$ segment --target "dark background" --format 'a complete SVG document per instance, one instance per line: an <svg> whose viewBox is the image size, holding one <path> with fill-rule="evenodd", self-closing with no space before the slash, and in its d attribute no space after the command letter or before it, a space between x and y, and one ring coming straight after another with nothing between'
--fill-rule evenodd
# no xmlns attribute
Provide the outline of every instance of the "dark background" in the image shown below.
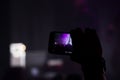
<svg viewBox="0 0 120 80"><path fill-rule="evenodd" d="M74 8L72 6L71 0L21 0L9 0L7 1L1 1L1 13L0 36L0 63L0 77L2 77L9 66L9 43L16 42L22 42L26 44L28 48L28 50L43 50L47 51L48 38L49 36L50 31L56 30L59 31L68 31L71 29L78 27L84 28L88 27L96 29L102 44L104 57L106 61L107 69L107 75L109 79L107 80L120 80L120 75L119 77L120 71L120 51L119 47L120 41L119 37L120 33L119 34L120 29L119 26L115 27L117 26L112 25L115 21L116 17L120 16L119 11L119 4L120 4L119 0L88 0L87 3L88 1L87 7L89 8L91 16L87 14L82 14L75 16L70 17L74 12ZM76 12L74 13L79 13L80 12Z"/></svg>

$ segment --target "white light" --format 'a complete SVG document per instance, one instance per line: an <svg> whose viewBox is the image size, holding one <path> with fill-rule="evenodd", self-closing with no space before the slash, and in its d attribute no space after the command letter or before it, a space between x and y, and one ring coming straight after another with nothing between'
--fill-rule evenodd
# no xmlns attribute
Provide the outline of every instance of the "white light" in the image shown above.
<svg viewBox="0 0 120 80"><path fill-rule="evenodd" d="M39 74L39 69L37 68L32 68L31 71L31 75L35 77L37 77Z"/></svg>
<svg viewBox="0 0 120 80"><path fill-rule="evenodd" d="M63 65L63 60L59 59L50 59L52 60L48 60L47 64L49 65L47 66L59 66Z"/></svg>
<svg viewBox="0 0 120 80"><path fill-rule="evenodd" d="M26 55L26 51L24 50L26 50L26 46L22 43L14 43L10 44L10 63L11 67L25 67L25 63L26 61L25 62L26 58L25 60Z"/></svg>
<svg viewBox="0 0 120 80"><path fill-rule="evenodd" d="M24 56L25 54L26 46L22 43L12 43L10 46L10 53L11 53L13 57L17 58L21 56Z"/></svg>

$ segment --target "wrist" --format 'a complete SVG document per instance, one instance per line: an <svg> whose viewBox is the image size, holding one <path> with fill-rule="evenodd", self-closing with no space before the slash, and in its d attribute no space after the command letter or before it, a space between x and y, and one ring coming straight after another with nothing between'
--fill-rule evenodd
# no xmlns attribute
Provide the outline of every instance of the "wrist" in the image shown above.
<svg viewBox="0 0 120 80"><path fill-rule="evenodd" d="M97 60L99 61L90 62L82 64L80 65L82 65L82 69L85 77L85 80L92 80L90 79L95 80L105 80L103 79L104 77L103 78L105 67L104 65L106 64L102 61L104 60Z"/></svg>

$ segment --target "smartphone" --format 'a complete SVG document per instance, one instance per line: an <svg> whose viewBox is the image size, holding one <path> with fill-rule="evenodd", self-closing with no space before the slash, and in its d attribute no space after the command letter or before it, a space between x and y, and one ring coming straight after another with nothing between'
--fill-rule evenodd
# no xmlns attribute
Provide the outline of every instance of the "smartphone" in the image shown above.
<svg viewBox="0 0 120 80"><path fill-rule="evenodd" d="M48 51L49 53L60 54L72 54L72 49L73 51L72 46L72 40L70 36L70 33L66 32L59 32L53 31L55 32L51 32L49 38Z"/></svg>

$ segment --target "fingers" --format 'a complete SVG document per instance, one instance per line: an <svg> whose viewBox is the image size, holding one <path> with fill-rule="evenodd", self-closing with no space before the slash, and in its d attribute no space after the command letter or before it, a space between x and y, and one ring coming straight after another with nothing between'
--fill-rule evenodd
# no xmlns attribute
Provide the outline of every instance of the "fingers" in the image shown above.
<svg viewBox="0 0 120 80"><path fill-rule="evenodd" d="M85 43L87 51L92 52L94 52L90 55L93 56L102 56L102 48L100 42L100 41L96 32L96 30L92 29L86 29L85 32Z"/></svg>
<svg viewBox="0 0 120 80"><path fill-rule="evenodd" d="M82 49L84 39L83 36L84 36L83 31L79 28L76 29L72 30L71 29L70 33L72 40L73 46L75 50L73 51L80 51L80 49Z"/></svg>
<svg viewBox="0 0 120 80"><path fill-rule="evenodd" d="M76 39L82 37L83 33L81 29L80 28L76 28L76 29L70 31L71 37Z"/></svg>
<svg viewBox="0 0 120 80"><path fill-rule="evenodd" d="M74 53L70 56L75 60L77 61L87 58L92 58L92 57L94 58L97 57L95 58L100 57L102 56L102 50L100 42L96 32L96 30L92 29L86 29L84 33L80 28L76 28L78 29L71 30L70 32L72 40L73 52Z"/></svg>
<svg viewBox="0 0 120 80"><path fill-rule="evenodd" d="M80 59L82 58L80 58L82 54L83 52L83 48L84 50L83 45L83 32L80 28L76 28L76 29L70 31L70 33L72 40L73 52L71 56L71 59L76 62L80 62L81 60ZM79 54L80 52L81 54Z"/></svg>

